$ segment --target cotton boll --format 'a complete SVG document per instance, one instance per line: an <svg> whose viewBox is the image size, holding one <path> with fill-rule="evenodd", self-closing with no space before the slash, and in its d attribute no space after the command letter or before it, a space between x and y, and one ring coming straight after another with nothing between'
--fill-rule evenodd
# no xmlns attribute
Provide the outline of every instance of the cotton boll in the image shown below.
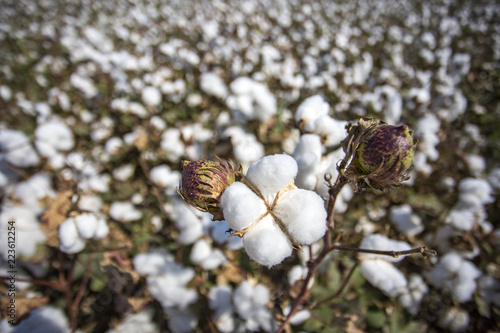
<svg viewBox="0 0 500 333"><path fill-rule="evenodd" d="M373 234L364 238L360 245L360 248L365 249L369 249L387 251L402 251L409 250L412 248L406 242L400 241L395 241L388 238L382 235L378 234ZM359 256L364 259L372 258L375 259L381 259L380 255L374 254L361 253ZM401 261L404 257L395 258L387 256L384 256L383 259L387 261L393 262L397 262Z"/></svg>
<svg viewBox="0 0 500 333"><path fill-rule="evenodd" d="M16 333L28 332L33 333L43 333L47 332L62 333L71 331L68 320L62 310L48 306L44 306L29 312L29 316L24 320L18 323L11 332Z"/></svg>
<svg viewBox="0 0 500 333"><path fill-rule="evenodd" d="M219 204L222 209L225 219L228 223L231 229L238 231L247 228L261 216L266 212L266 208L264 202L246 185L240 182L235 182L226 188L222 194Z"/></svg>
<svg viewBox="0 0 500 333"><path fill-rule="evenodd" d="M56 194L52 187L52 183L51 179L48 174L42 173L37 173L29 178L27 181L20 182L16 185L14 189L14 193L15 197L23 203L25 207L29 207L32 211L38 214L42 213L46 209L40 205L42 199L47 198L55 198Z"/></svg>
<svg viewBox="0 0 500 333"><path fill-rule="evenodd" d="M479 177L481 176L486 168L486 162L484 158L484 157L477 155L472 154L467 156L466 157L466 162L470 171L474 176Z"/></svg>
<svg viewBox="0 0 500 333"><path fill-rule="evenodd" d="M205 270L211 270L218 267L226 261L226 259L223 254L219 249L212 249L208 242L206 240L200 239L194 245L191 251L190 260L194 263L199 265Z"/></svg>
<svg viewBox="0 0 500 333"><path fill-rule="evenodd" d="M74 217L74 222L81 237L87 239L93 238L96 232L98 223L97 217L91 213L83 213Z"/></svg>
<svg viewBox="0 0 500 333"><path fill-rule="evenodd" d="M37 139L35 143L37 149L42 156L49 157L56 154L59 151L66 151L72 149L74 146L73 132L60 120L56 119L40 125L39 125L35 131L35 135Z"/></svg>
<svg viewBox="0 0 500 333"><path fill-rule="evenodd" d="M23 132L7 129L0 129L0 150L2 153L0 156L0 162L6 160L7 162L19 167L29 167L36 166L39 162L39 158L37 152L31 147L30 140Z"/></svg>
<svg viewBox="0 0 500 333"><path fill-rule="evenodd" d="M226 312L233 313L233 306L231 301L232 299L232 290L230 286L226 285L222 285L220 286L216 286L211 288L208 296L209 302L209 306L212 310L216 311L216 314L220 314Z"/></svg>
<svg viewBox="0 0 500 333"><path fill-rule="evenodd" d="M25 206L10 205L8 202L4 202L1 210L0 211L0 236L4 241L0 242L0 252L6 261L8 257L7 234L9 224L7 223L10 221L15 221L16 233L16 255L19 257L33 257L36 253L37 245L43 243L47 238L46 234L41 230L39 221L34 211Z"/></svg>
<svg viewBox="0 0 500 333"><path fill-rule="evenodd" d="M453 308L446 311L441 314L438 321L438 325L443 328L449 330L454 333L458 333L466 331L470 321L468 312L466 310Z"/></svg>
<svg viewBox="0 0 500 333"><path fill-rule="evenodd" d="M300 281L306 278L308 272L308 268L300 265L294 265L289 271L287 275L288 281L290 285L290 286L294 286L296 282Z"/></svg>
<svg viewBox="0 0 500 333"><path fill-rule="evenodd" d="M226 97L228 91L227 87L220 77L219 77L214 73L208 72L202 74L200 78L200 86L203 91L208 94L222 99Z"/></svg>
<svg viewBox="0 0 500 333"><path fill-rule="evenodd" d="M164 309L170 307L177 307L180 309L186 309L191 304L195 303L199 297L195 290L189 289L184 286L187 281L180 280L177 275L179 274L185 274L189 273L190 279L194 276L194 270L182 267L182 271L178 272L174 271L165 273L157 276L150 276L147 281L148 287L153 297L161 303Z"/></svg>
<svg viewBox="0 0 500 333"><path fill-rule="evenodd" d="M160 105L162 97L161 93L158 88L150 86L148 86L143 88L142 93L142 100L146 105L151 106L156 106Z"/></svg>
<svg viewBox="0 0 500 333"><path fill-rule="evenodd" d="M278 264L291 255L293 248L288 238L274 222L270 216L267 216L259 221L251 228L247 231L243 237L243 243L246 251L250 258L262 265L270 267Z"/></svg>
<svg viewBox="0 0 500 333"><path fill-rule="evenodd" d="M315 122L320 116L327 115L330 107L328 103L319 95L315 95L304 100L299 106L296 113L295 118L295 122L307 132L314 132L316 128L317 123Z"/></svg>
<svg viewBox="0 0 500 333"><path fill-rule="evenodd" d="M156 185L161 187L170 189L169 194L173 194L177 185L179 184L180 178L180 172L176 171L172 171L168 165L161 165L155 167L151 169L150 174L151 181Z"/></svg>
<svg viewBox="0 0 500 333"><path fill-rule="evenodd" d="M294 314L290 320L290 324L293 325L299 325L311 317L311 315L310 311L306 310L299 310ZM291 306L287 306L283 311L284 316L288 316L291 310Z"/></svg>
<svg viewBox="0 0 500 333"><path fill-rule="evenodd" d="M478 282L480 294L483 299L488 303L492 303L496 305L496 306L500 306L500 280L496 279L493 276L485 275L480 278Z"/></svg>
<svg viewBox="0 0 500 333"><path fill-rule="evenodd" d="M303 134L292 155L298 163L298 173L295 182L298 187L304 189L313 190L317 187L318 179L317 175L321 166L321 159L323 147L322 146L320 136L313 134Z"/></svg>
<svg viewBox="0 0 500 333"><path fill-rule="evenodd" d="M121 222L128 222L140 219L142 216L142 212L136 209L132 203L128 202L113 202L110 207L109 211L109 215L114 219Z"/></svg>
<svg viewBox="0 0 500 333"><path fill-rule="evenodd" d="M324 138L324 145L327 147L331 147L339 145L344 138L345 138L347 134L345 129L348 122L346 121L341 121L334 119L327 115L323 115L318 118L314 121L314 125L315 129L314 132Z"/></svg>
<svg viewBox="0 0 500 333"><path fill-rule="evenodd" d="M169 205L164 208L169 212L170 216L174 221L175 226L179 231L178 242L182 244L192 244L199 238L203 235L203 228L200 216L202 213L189 206L183 201L178 198L176 198L173 205Z"/></svg>
<svg viewBox="0 0 500 333"><path fill-rule="evenodd" d="M133 260L133 263L135 271L142 276L146 276L151 275L151 276L158 275L162 274L167 267L169 262L173 262L173 257L164 250L151 251L147 253L142 253L135 256Z"/></svg>
<svg viewBox="0 0 500 333"><path fill-rule="evenodd" d="M167 159L172 162L178 162L181 157L184 153L184 144L181 138L181 134L179 129L172 128L165 131L162 135L162 140L160 146L167 154Z"/></svg>
<svg viewBox="0 0 500 333"><path fill-rule="evenodd" d="M137 313L127 313L122 321L113 329L108 330L106 333L134 333L138 332L145 333L155 333L159 332L159 328L153 320L153 309L149 307Z"/></svg>
<svg viewBox="0 0 500 333"><path fill-rule="evenodd" d="M475 280L482 274L472 263L463 259L457 254L452 252L442 257L439 263L427 276L430 283L435 286L449 291L454 299L460 302L466 302L470 300L476 288L476 284Z"/></svg>
<svg viewBox="0 0 500 333"><path fill-rule="evenodd" d="M420 233L424 230L424 226L422 225L421 220L418 216L412 213L412 209L410 205L405 204L405 205L391 207L391 212L390 214L391 222L395 225L399 232L400 232L407 236L414 236Z"/></svg>
<svg viewBox="0 0 500 333"><path fill-rule="evenodd" d="M386 294L390 296L394 296L403 288L407 286L407 280L401 271L400 271L389 262L382 259L372 259L370 260L365 260L361 262L360 269L363 276L374 286L381 290Z"/></svg>
<svg viewBox="0 0 500 333"><path fill-rule="evenodd" d="M124 164L113 170L113 176L116 180L121 181L126 181L130 179L134 173L135 171L135 167L131 164Z"/></svg>
<svg viewBox="0 0 500 333"><path fill-rule="evenodd" d="M424 296L428 291L428 287L421 276L417 274L411 274L409 278L408 285L404 290L400 292L399 299L400 304L404 306L413 316L418 312L420 304Z"/></svg>
<svg viewBox="0 0 500 333"><path fill-rule="evenodd" d="M278 202L273 211L275 215L286 227L291 236L300 244L312 244L323 236L326 231L326 222L327 214L324 207L325 203L321 197L315 193L311 191L299 189L295 189L285 194Z"/></svg>
<svg viewBox="0 0 500 333"><path fill-rule="evenodd" d="M277 154L275 155L267 156L253 163L247 171L247 178L249 182L257 188L268 202L270 204L274 200L274 196L294 179L298 171L298 167L296 162L291 156L284 154Z"/></svg>
<svg viewBox="0 0 500 333"><path fill-rule="evenodd" d="M269 300L269 290L263 285L259 284L254 287L246 280L237 287L233 295L233 302L236 311L240 317L246 320L246 329L252 331L257 331L260 327L266 331L271 331L274 323L269 310L266 305Z"/></svg>
<svg viewBox="0 0 500 333"><path fill-rule="evenodd" d="M84 249L86 244L86 240L81 237L75 224L74 218L67 218L59 227L60 251L70 254L78 253Z"/></svg>
<svg viewBox="0 0 500 333"><path fill-rule="evenodd" d="M112 155L116 155L120 153L124 145L122 139L118 137L113 137L109 139L108 139L105 145L105 149L108 154Z"/></svg>
<svg viewBox="0 0 500 333"><path fill-rule="evenodd" d="M169 317L168 326L171 332L176 333L187 333L192 332L198 323L198 319L194 311L189 308L182 308L180 309L176 307L164 307L165 311Z"/></svg>
<svg viewBox="0 0 500 333"><path fill-rule="evenodd" d="M95 233L93 237L95 239L102 239L107 236L109 232L109 228L104 218L100 217L98 219Z"/></svg>

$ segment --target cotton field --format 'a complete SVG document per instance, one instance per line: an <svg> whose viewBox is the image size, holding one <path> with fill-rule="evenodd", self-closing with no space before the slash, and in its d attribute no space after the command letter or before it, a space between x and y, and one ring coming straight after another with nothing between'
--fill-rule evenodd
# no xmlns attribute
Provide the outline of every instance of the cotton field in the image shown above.
<svg viewBox="0 0 500 333"><path fill-rule="evenodd" d="M500 328L500 43L500 7L495 0L467 1L339 1L319 0L172 1L2 0L0 14L0 253L1 332L498 332ZM387 191L363 190L351 182L338 191L329 216L323 209L331 200L333 183L344 176L339 163L344 158L347 129L363 117L377 118L392 125L407 125L417 142L410 177L399 187ZM235 180L221 195L221 207L228 221L191 207L179 187L183 179L183 161L232 159L247 177ZM357 248L376 251L408 251L422 247L429 249L416 254L395 256L356 252Z"/></svg>

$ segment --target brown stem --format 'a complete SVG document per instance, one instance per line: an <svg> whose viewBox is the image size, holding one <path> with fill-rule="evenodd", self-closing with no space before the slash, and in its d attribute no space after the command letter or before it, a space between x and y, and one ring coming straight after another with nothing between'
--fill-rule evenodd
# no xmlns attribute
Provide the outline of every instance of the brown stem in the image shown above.
<svg viewBox="0 0 500 333"><path fill-rule="evenodd" d="M78 306L80 303L84 293L86 289L87 284L90 277L91 273L90 267L93 261L95 255L91 254L93 255L89 255L89 258L85 268L85 274L84 274L82 282L76 296L71 305L71 309L70 310L72 314L76 321Z"/></svg>
<svg viewBox="0 0 500 333"><path fill-rule="evenodd" d="M65 286L57 283L47 281L30 279L28 278L20 278L16 277L16 281L22 282L26 282L34 284L47 286L58 290L64 289ZM11 278L8 276L0 275L0 280L7 280Z"/></svg>
<svg viewBox="0 0 500 333"><path fill-rule="evenodd" d="M361 253L367 253L374 254L391 256L396 258L402 255L409 255L418 253L423 254L421 255L425 257L428 255L434 256L438 253L435 250L429 249L423 246L409 250L401 251L385 251L369 249L364 249L344 246L338 245L333 245L330 250L338 250L354 252Z"/></svg>
<svg viewBox="0 0 500 333"><path fill-rule="evenodd" d="M338 176L334 186L331 187L329 191L329 198L327 206L327 214L328 212L327 224L330 229L334 229L334 209L337 197L340 192L344 186L350 182L348 179L339 172L339 176Z"/></svg>

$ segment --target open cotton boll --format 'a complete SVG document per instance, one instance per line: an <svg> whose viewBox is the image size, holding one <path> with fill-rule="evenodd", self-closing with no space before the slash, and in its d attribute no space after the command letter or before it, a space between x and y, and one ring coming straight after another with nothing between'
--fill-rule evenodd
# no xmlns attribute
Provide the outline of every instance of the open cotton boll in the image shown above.
<svg viewBox="0 0 500 333"><path fill-rule="evenodd" d="M45 198L56 198L56 193L52 187L52 183L51 179L48 174L44 173L37 173L29 178L27 181L20 182L15 185L14 192L15 197L22 202L25 207L29 207L32 211L38 214L42 213L45 208L41 206L41 201Z"/></svg>
<svg viewBox="0 0 500 333"><path fill-rule="evenodd" d="M37 245L44 242L47 238L46 234L41 229L36 213L28 207L24 206L12 206L5 201L0 212L0 236L2 240L0 243L0 252L5 260L7 260L9 251L7 240L8 222L11 221L15 221L16 231L16 255L19 257L31 257L36 254Z"/></svg>
<svg viewBox="0 0 500 333"><path fill-rule="evenodd" d="M300 188L311 190L316 189L318 181L317 175L319 172L321 165L321 159L323 147L321 143L321 138L315 134L303 134L301 137L299 142L295 148L293 155L294 159L297 161L298 167L298 173L295 181L296 185Z"/></svg>
<svg viewBox="0 0 500 333"><path fill-rule="evenodd" d="M295 118L295 122L307 132L314 132L316 128L316 119L324 115L327 115L330 107L328 103L319 95L314 95L304 100L299 106L296 113Z"/></svg>
<svg viewBox="0 0 500 333"><path fill-rule="evenodd" d="M221 196L219 204L223 211L224 217L231 229L239 231L249 227L250 225L266 212L266 207L263 201L246 185L240 182L235 182L225 189Z"/></svg>
<svg viewBox="0 0 500 333"><path fill-rule="evenodd" d="M13 328L11 332L16 333L28 332L33 333L44 333L48 332L55 333L63 333L71 331L68 320L63 311L59 309L49 306L44 306L29 312L29 316L25 320L21 321L15 326Z"/></svg>
<svg viewBox="0 0 500 333"><path fill-rule="evenodd" d="M192 244L203 235L203 227L201 219L202 214L209 214L207 213L202 213L189 206L183 201L176 197L173 204L166 205L165 208L173 220L176 227L179 231L178 242L182 244Z"/></svg>
<svg viewBox="0 0 500 333"><path fill-rule="evenodd" d="M408 284L406 288L400 292L399 299L400 304L404 306L413 316L419 311L419 306L423 298L428 292L429 288L428 287L421 276L417 274L411 274L409 278Z"/></svg>
<svg viewBox="0 0 500 333"><path fill-rule="evenodd" d="M160 165L151 169L150 174L151 181L156 185L167 189L168 194L174 194L176 187L179 183L180 179L180 171L172 171L168 165Z"/></svg>
<svg viewBox="0 0 500 333"><path fill-rule="evenodd" d="M466 302L471 299L476 288L476 279L481 276L481 271L477 269L475 265L470 262L465 260L456 253L452 252L442 257L439 263L427 276L430 283L438 288L444 289L450 292L453 298L459 302Z"/></svg>
<svg viewBox="0 0 500 333"><path fill-rule="evenodd" d="M311 314L309 310L299 310L294 314L290 320L290 324L293 325L299 325L311 317ZM283 315L288 316L291 310L291 306L289 305L284 309L283 310Z"/></svg>
<svg viewBox="0 0 500 333"><path fill-rule="evenodd" d="M248 230L243 237L243 243L246 251L250 258L262 265L270 267L278 264L291 255L293 249L290 241L277 225L276 225L271 216L267 216L256 223L253 227Z"/></svg>
<svg viewBox="0 0 500 333"><path fill-rule="evenodd" d="M217 313L215 314L221 314L225 312L231 313L233 312L232 297L232 290L230 286L226 285L222 285L220 286L216 286L211 288L208 296L209 303L209 307Z"/></svg>
<svg viewBox="0 0 500 333"><path fill-rule="evenodd" d="M4 160L13 165L20 167L29 167L36 166L39 162L39 157L38 155L31 145L30 140L23 132L7 129L0 129L0 150L2 153L0 156L0 163Z"/></svg>
<svg viewBox="0 0 500 333"><path fill-rule="evenodd" d="M422 225L421 220L418 216L412 213L412 209L410 205L404 204L405 205L395 206L391 207L391 212L390 214L391 222L395 225L399 232L400 232L407 236L414 236L420 233L424 230L424 226Z"/></svg>
<svg viewBox="0 0 500 333"><path fill-rule="evenodd" d="M382 259L373 259L369 260L364 260L361 262L360 269L362 274L371 284L390 296L394 296L403 288L407 286L407 281L403 273L391 263Z"/></svg>
<svg viewBox="0 0 500 333"><path fill-rule="evenodd" d="M168 263L174 262L172 257L169 253L162 249L160 250L151 251L147 253L143 253L136 255L133 259L134 270L142 276L146 276L151 275L151 276L158 275L162 274L168 267Z"/></svg>
<svg viewBox="0 0 500 333"><path fill-rule="evenodd" d="M159 332L159 328L153 319L153 308L149 307L137 313L126 313L124 319L113 329L108 330L106 333L135 333L139 332L144 333L155 333Z"/></svg>
<svg viewBox="0 0 500 333"><path fill-rule="evenodd" d="M276 329L274 320L269 310L266 305L270 298L269 289L263 285L259 284L253 287L246 279L238 286L233 294L233 302L236 311L240 317L246 320L245 326L247 331L258 331L259 327L265 331L269 332Z"/></svg>
<svg viewBox="0 0 500 333"><path fill-rule="evenodd" d="M66 151L72 149L74 146L73 134L71 130L68 126L58 119L55 119L38 126L35 131L36 140L35 143L37 149L42 156L49 157L56 155L58 151Z"/></svg>
<svg viewBox="0 0 500 333"><path fill-rule="evenodd" d="M151 86L147 86L142 89L142 94L141 92L142 100L146 105L151 106L156 106L160 105L162 98L161 92L158 88Z"/></svg>
<svg viewBox="0 0 500 333"><path fill-rule="evenodd" d="M183 268L180 274L184 275L190 279L186 282L183 276L181 280L178 273L174 272L166 272L160 275L152 276L148 277L147 283L152 296L161 303L164 309L168 307L177 307L181 309L184 309L191 304L195 303L198 299L198 295L196 291L185 287L185 284L194 277L194 270L187 268Z"/></svg>
<svg viewBox="0 0 500 333"><path fill-rule="evenodd" d="M217 74L210 72L206 72L208 73L203 73L200 77L200 87L204 92L208 94L222 99L226 97L228 91L227 87L221 78L216 75Z"/></svg>
<svg viewBox="0 0 500 333"><path fill-rule="evenodd" d="M112 155L116 155L120 153L124 145L124 144L121 138L117 137L112 137L107 140L105 145L105 149L108 154Z"/></svg>
<svg viewBox="0 0 500 333"><path fill-rule="evenodd" d="M373 234L364 238L360 245L360 248L365 249L369 249L387 251L403 251L411 249L410 245L405 242L392 240L383 235L377 234ZM364 253L359 254L360 258L365 259L381 259L380 255L374 254ZM395 258L387 256L382 256L383 260L394 262L398 262L405 258L403 257Z"/></svg>
<svg viewBox="0 0 500 333"><path fill-rule="evenodd" d="M249 182L259 190L266 200L270 203L274 200L274 196L294 179L298 171L298 167L296 161L291 156L284 154L273 155L267 156L253 163L249 168L246 176Z"/></svg>
<svg viewBox="0 0 500 333"><path fill-rule="evenodd" d="M86 244L86 240L81 237L75 224L74 218L67 218L59 227L60 251L70 254L78 253L84 249Z"/></svg>
<svg viewBox="0 0 500 333"><path fill-rule="evenodd" d="M87 239L93 238L96 232L98 224L98 219L94 214L90 213L83 213L74 217L74 221L78 231L81 237Z"/></svg>
<svg viewBox="0 0 500 333"><path fill-rule="evenodd" d="M327 115L323 115L318 118L314 121L314 132L324 138L324 146L329 147L339 145L343 139L345 139L347 133L345 128L348 122L334 119Z"/></svg>
<svg viewBox="0 0 500 333"><path fill-rule="evenodd" d="M210 270L216 268L227 261L223 254L219 249L213 249L210 245L206 240L200 239L194 245L191 251L190 258L192 262L201 266L205 270Z"/></svg>
<svg viewBox="0 0 500 333"><path fill-rule="evenodd" d="M463 309L452 308L446 310L441 313L439 317L438 322L439 327L444 329L449 330L454 333L458 333L466 331L470 321L469 313Z"/></svg>
<svg viewBox="0 0 500 333"><path fill-rule="evenodd" d="M109 214L114 220L122 222L128 222L140 219L142 216L142 212L136 209L132 203L128 202L113 202L110 207Z"/></svg>
<svg viewBox="0 0 500 333"><path fill-rule="evenodd" d="M326 222L327 214L324 206L325 204L322 198L314 192L301 189L295 189L285 194L278 202L273 210L276 217L285 224L290 235L299 243L308 245L313 243L322 237L326 231Z"/></svg>

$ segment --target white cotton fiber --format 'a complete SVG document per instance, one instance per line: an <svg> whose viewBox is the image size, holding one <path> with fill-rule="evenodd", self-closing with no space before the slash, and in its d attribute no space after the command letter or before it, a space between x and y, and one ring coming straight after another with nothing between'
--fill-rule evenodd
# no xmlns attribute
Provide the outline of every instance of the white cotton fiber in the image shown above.
<svg viewBox="0 0 500 333"><path fill-rule="evenodd" d="M201 239L196 242L191 250L190 259L193 263L200 265L204 270L210 270L215 268L219 266L224 263L226 259L223 254L219 249L213 249L207 241L203 239Z"/></svg>
<svg viewBox="0 0 500 333"><path fill-rule="evenodd" d="M105 219L101 217L98 217L97 226L95 233L93 237L95 239L101 239L107 236L109 232L109 228L107 224Z"/></svg>
<svg viewBox="0 0 500 333"><path fill-rule="evenodd" d="M8 162L19 167L29 167L37 165L39 162L39 157L31 145L30 140L23 132L7 129L2 129L0 132L0 151L2 151L2 155L0 155L0 162L4 159Z"/></svg>
<svg viewBox="0 0 500 333"><path fill-rule="evenodd" d="M216 242L219 244L223 244L227 249L232 250L240 250L243 246L242 239L239 237L229 237L228 231L230 228L227 221L213 221L209 220L209 226L206 231L206 234L212 238Z"/></svg>
<svg viewBox="0 0 500 333"><path fill-rule="evenodd" d="M412 213L412 209L410 205L404 204L405 205L395 206L391 207L390 215L391 221L396 227L398 230L400 232L407 236L414 236L420 233L424 230L424 226L422 225L420 217Z"/></svg>
<svg viewBox="0 0 500 333"><path fill-rule="evenodd" d="M260 264L270 267L279 264L287 257L291 255L292 251L292 245L286 236L274 222L270 216L267 216L261 220L244 235L243 242L245 249L250 258L256 261Z"/></svg>
<svg viewBox="0 0 500 333"><path fill-rule="evenodd" d="M165 250L161 250L155 252L143 253L136 255L133 260L133 263L135 271L142 276L153 275L158 275L164 272L167 262L172 260L172 258Z"/></svg>
<svg viewBox="0 0 500 333"><path fill-rule="evenodd" d="M314 132L316 128L315 120L323 115L327 115L330 107L328 103L319 95L315 95L304 100L299 106L296 113L295 118L296 123L301 127L303 127L306 132Z"/></svg>
<svg viewBox="0 0 500 333"><path fill-rule="evenodd" d="M314 192L301 189L294 189L283 196L278 202L273 211L277 218L281 220L286 227L291 236L300 244L312 244L323 236L326 231L326 222L327 214L324 206L324 202L322 198Z"/></svg>
<svg viewBox="0 0 500 333"><path fill-rule="evenodd" d="M98 224L98 221L95 215L91 213L82 213L82 214L75 216L74 219L76 227L81 237L87 239L93 238L96 232Z"/></svg>
<svg viewBox="0 0 500 333"><path fill-rule="evenodd" d="M110 207L109 212L110 216L114 219L121 222L128 222L140 219L142 216L142 212L136 209L132 203L128 202L113 202Z"/></svg>
<svg viewBox="0 0 500 333"><path fill-rule="evenodd" d="M146 105L151 106L158 106L161 102L162 96L160 91L158 88L151 86L146 86L142 91L142 100Z"/></svg>
<svg viewBox="0 0 500 333"><path fill-rule="evenodd" d="M238 231L248 227L267 211L264 202L249 188L244 184L240 182L235 182L225 189L221 197L219 204L223 211L224 217L231 229Z"/></svg>
<svg viewBox="0 0 500 333"><path fill-rule="evenodd" d="M377 234L373 234L364 238L360 246L361 249L369 249L385 251L403 251L411 249L410 245L405 242L392 240L383 235ZM371 258L376 259L383 259L387 261L396 262L400 261L405 257L403 256L396 258L389 256L384 255L382 258L381 255L374 254L362 253L358 256L363 259Z"/></svg>
<svg viewBox="0 0 500 333"><path fill-rule="evenodd" d="M49 306L44 306L29 312L29 316L24 320L19 322L13 329L11 333L21 332L40 333L50 332L59 333L67 332L71 331L68 320L62 310Z"/></svg>
<svg viewBox="0 0 500 333"><path fill-rule="evenodd" d="M274 199L275 195L294 179L298 171L298 167L296 161L291 156L284 154L277 154L275 155L267 156L253 163L249 168L247 174L247 178L251 184L255 186L261 193L270 205Z"/></svg>
<svg viewBox="0 0 500 333"><path fill-rule="evenodd" d="M233 312L233 307L231 299L232 299L232 290L230 286L226 285L222 285L220 286L216 286L211 288L209 294L209 305L210 309L214 310L218 314L225 312Z"/></svg>
<svg viewBox="0 0 500 333"><path fill-rule="evenodd" d="M74 218L68 218L59 226L59 230L60 250L63 252L71 254L80 252L84 249L86 244L86 240L79 235L78 231L74 222Z"/></svg>
<svg viewBox="0 0 500 333"><path fill-rule="evenodd" d="M363 276L374 286L381 290L386 294L390 296L396 295L400 289L406 287L407 281L403 273L400 271L389 262L381 259L375 259L373 260L365 260L361 262L360 270Z"/></svg>

